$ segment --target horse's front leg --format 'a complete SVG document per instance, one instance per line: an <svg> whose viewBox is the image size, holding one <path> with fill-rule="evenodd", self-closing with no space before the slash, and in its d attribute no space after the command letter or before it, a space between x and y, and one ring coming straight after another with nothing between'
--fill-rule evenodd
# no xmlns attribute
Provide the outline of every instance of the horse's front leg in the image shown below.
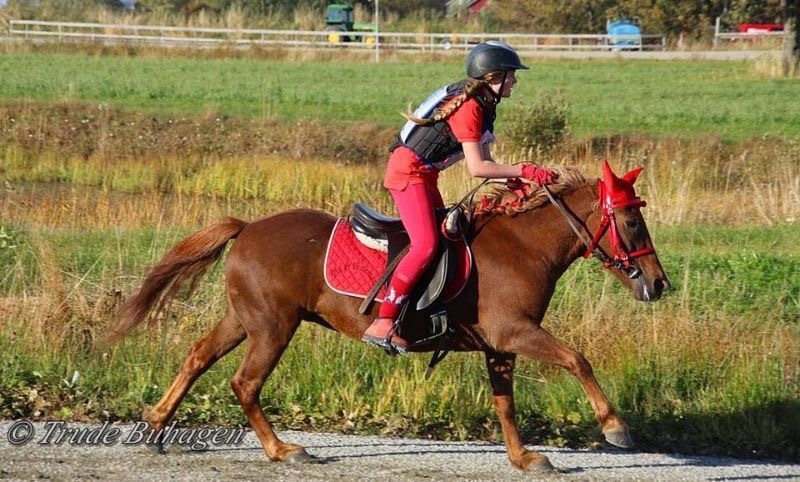
<svg viewBox="0 0 800 482"><path fill-rule="evenodd" d="M553 468L547 457L537 452L526 449L520 438L515 418L515 406L513 394L513 373L515 362L515 355L506 353L486 352L486 360L493 396L493 403L500 422L509 459L513 465L522 470L552 470Z"/></svg>
<svg viewBox="0 0 800 482"><path fill-rule="evenodd" d="M559 366L566 369L579 380L589 400L597 419L601 425L603 434L609 443L622 448L632 448L634 444L626 425L616 412L596 380L591 366L587 360L582 354L560 342L544 329L538 326L526 331L524 336L515 337L505 349L512 352L538 360L542 362Z"/></svg>

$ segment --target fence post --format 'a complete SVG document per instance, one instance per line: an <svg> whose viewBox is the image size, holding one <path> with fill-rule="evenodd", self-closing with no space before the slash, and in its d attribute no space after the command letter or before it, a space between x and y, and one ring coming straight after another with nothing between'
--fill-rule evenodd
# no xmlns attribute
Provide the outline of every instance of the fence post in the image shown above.
<svg viewBox="0 0 800 482"><path fill-rule="evenodd" d="M375 62L380 62L380 44L379 21L379 0L375 0L374 19L375 46ZM362 41L366 42L366 37L362 37Z"/></svg>

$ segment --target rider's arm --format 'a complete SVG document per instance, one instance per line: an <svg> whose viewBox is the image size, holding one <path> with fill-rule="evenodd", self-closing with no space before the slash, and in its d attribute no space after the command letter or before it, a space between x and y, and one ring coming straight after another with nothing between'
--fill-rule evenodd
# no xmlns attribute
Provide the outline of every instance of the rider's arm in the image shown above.
<svg viewBox="0 0 800 482"><path fill-rule="evenodd" d="M491 157L488 146L477 142L463 142L462 145L464 155L468 170L473 177L488 178L496 178L519 177L521 174L521 165L505 165L494 162Z"/></svg>

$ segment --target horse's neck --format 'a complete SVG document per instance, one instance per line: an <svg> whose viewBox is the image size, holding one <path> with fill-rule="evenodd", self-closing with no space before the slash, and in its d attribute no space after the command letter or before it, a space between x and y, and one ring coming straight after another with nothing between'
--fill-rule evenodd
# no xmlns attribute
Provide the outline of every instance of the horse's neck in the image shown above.
<svg viewBox="0 0 800 482"><path fill-rule="evenodd" d="M533 210L521 213L516 216L499 219L494 231L496 236L511 238L522 250L513 257L513 262L522 265L530 264L532 276L538 277L543 275L553 280L558 279L569 266L583 254L585 247L572 230L565 216L555 206L547 205ZM594 206L596 199L593 186L589 185L577 189L563 196L562 203L575 217L578 229L584 232L596 223ZM541 269L542 265L548 268L545 272Z"/></svg>

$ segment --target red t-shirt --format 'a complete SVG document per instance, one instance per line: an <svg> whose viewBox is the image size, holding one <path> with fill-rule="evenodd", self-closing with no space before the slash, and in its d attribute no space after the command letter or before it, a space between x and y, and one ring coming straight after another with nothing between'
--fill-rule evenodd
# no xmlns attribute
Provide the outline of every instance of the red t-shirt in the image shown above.
<svg viewBox="0 0 800 482"><path fill-rule="evenodd" d="M409 184L427 183L436 186L439 172L436 168L427 164L410 149L404 146L400 146L393 151L388 161L384 179L384 186L390 189L403 190ZM482 134L484 116L481 107L474 98L470 98L461 105L446 121L458 142L480 142Z"/></svg>

